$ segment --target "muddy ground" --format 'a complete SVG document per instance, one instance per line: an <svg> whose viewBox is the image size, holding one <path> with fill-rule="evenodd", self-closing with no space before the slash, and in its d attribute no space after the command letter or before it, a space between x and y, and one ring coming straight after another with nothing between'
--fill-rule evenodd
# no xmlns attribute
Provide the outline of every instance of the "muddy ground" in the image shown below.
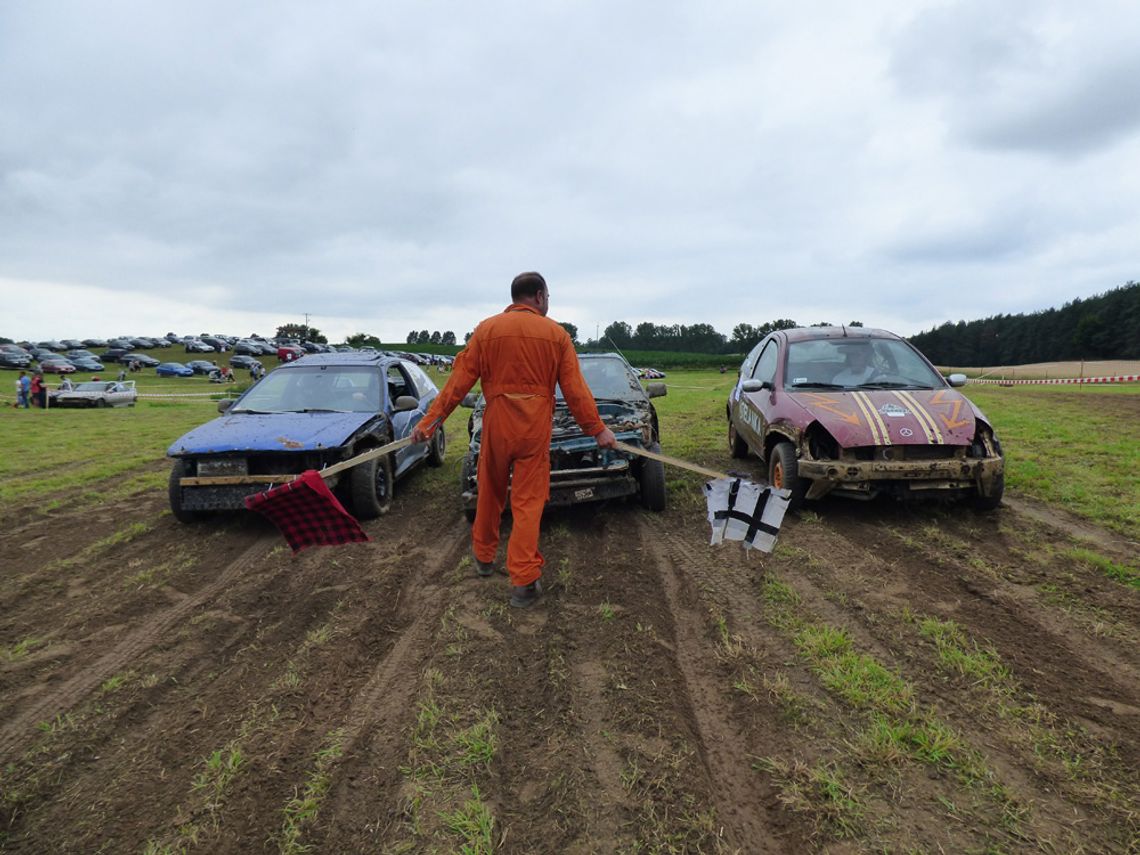
<svg viewBox="0 0 1140 855"><path fill-rule="evenodd" d="M292 555L271 525L242 514L185 527L165 512L165 492L152 491L113 505L67 502L47 516L14 507L0 533L0 786L0 850L11 852L405 852L438 851L569 852L1137 851L1140 748L1140 605L1136 591L1066 552L1083 545L1124 564L1135 559L1136 544L1015 496L992 515L948 506L828 501L786 519L775 555L745 554L737 545L711 548L697 478L673 478L668 511L653 515L624 502L548 514L544 524L547 596L530 612L507 608L508 580L475 578L456 494L458 448L443 470L422 470L401 483L393 513L366 526L373 542Z"/></svg>

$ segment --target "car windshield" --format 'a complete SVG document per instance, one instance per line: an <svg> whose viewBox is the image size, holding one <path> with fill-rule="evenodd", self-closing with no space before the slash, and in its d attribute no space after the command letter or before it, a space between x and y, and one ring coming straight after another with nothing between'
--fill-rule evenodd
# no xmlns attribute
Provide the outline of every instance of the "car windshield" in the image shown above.
<svg viewBox="0 0 1140 855"><path fill-rule="evenodd" d="M595 398L626 400L642 397L643 393L639 382L622 359L614 357L580 358L581 370L584 378ZM563 397L561 388L556 386L556 398L561 401Z"/></svg>
<svg viewBox="0 0 1140 855"><path fill-rule="evenodd" d="M898 339L872 338L841 338L793 342L789 344L783 388L792 392L825 389L884 388L910 388L925 389L940 388L945 385L941 376L906 342Z"/></svg>
<svg viewBox="0 0 1140 855"><path fill-rule="evenodd" d="M235 413L246 412L273 413L319 411L359 412L379 412L381 406L379 374L375 368L364 366L316 366L272 372L252 388L231 411Z"/></svg>

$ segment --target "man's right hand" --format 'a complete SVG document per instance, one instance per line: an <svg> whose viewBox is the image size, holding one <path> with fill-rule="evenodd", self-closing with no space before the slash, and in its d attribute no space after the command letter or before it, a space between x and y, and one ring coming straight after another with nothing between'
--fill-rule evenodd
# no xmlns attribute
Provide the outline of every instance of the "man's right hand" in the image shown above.
<svg viewBox="0 0 1140 855"><path fill-rule="evenodd" d="M612 449L616 448L616 437L611 429L606 428L594 437L599 447L605 449Z"/></svg>

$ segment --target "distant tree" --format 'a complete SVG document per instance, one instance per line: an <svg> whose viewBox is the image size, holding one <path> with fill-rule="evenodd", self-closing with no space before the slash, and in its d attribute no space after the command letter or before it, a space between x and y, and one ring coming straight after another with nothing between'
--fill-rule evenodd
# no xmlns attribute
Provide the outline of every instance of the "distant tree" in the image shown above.
<svg viewBox="0 0 1140 855"><path fill-rule="evenodd" d="M465 333L464 337L465 345L470 340L473 334L473 332L471 331L467 331L469 332Z"/></svg>
<svg viewBox="0 0 1140 855"><path fill-rule="evenodd" d="M607 346L606 341L611 346L615 346L619 348L624 348L628 346L632 343L633 335L633 331L629 324L623 321L621 322L615 322L606 327L603 333L603 340L598 343L603 346Z"/></svg>
<svg viewBox="0 0 1140 855"><path fill-rule="evenodd" d="M578 341L578 329L575 324L567 322L559 322L560 326L562 326L570 336L572 342L577 343Z"/></svg>
<svg viewBox="0 0 1140 855"><path fill-rule="evenodd" d="M429 342L434 345L441 343L441 333L437 330L432 332L430 337Z"/></svg>
<svg viewBox="0 0 1140 855"><path fill-rule="evenodd" d="M408 332L406 339L406 343L411 344L415 344L418 339L418 335L417 331L413 330Z"/></svg>
<svg viewBox="0 0 1140 855"><path fill-rule="evenodd" d="M291 323L282 325L277 328L276 337L323 343L327 343L327 338L323 335L318 330L307 325Z"/></svg>
<svg viewBox="0 0 1140 855"><path fill-rule="evenodd" d="M448 330L443 332L441 339L441 344L446 345L456 345L456 334L452 331Z"/></svg>
<svg viewBox="0 0 1140 855"><path fill-rule="evenodd" d="M852 321L847 324L847 326L852 327L862 327L864 326L863 322L859 321Z"/></svg>
<svg viewBox="0 0 1140 855"><path fill-rule="evenodd" d="M430 342L430 334L428 330L421 330L417 335L417 339L415 343L420 344L426 344Z"/></svg>
<svg viewBox="0 0 1140 855"><path fill-rule="evenodd" d="M357 333L346 337L345 343L355 348L370 346L378 349L382 346L378 337L372 334L364 333Z"/></svg>

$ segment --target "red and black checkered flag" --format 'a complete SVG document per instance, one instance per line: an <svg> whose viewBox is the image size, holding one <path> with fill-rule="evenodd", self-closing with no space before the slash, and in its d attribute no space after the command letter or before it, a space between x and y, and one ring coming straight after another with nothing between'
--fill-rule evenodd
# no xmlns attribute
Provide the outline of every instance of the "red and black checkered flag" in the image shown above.
<svg viewBox="0 0 1140 855"><path fill-rule="evenodd" d="M248 496L245 500L246 507L265 516L277 526L295 553L311 546L322 545L337 545L371 540L355 518L348 513L330 489L318 470L307 470L290 482L261 493Z"/></svg>

